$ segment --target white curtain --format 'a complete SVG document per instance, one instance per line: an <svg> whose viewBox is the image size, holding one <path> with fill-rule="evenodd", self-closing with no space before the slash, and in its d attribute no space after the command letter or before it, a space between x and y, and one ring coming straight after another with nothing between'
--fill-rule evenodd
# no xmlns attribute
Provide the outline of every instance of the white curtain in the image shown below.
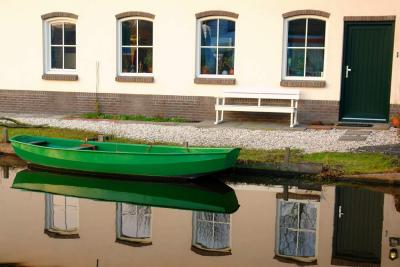
<svg viewBox="0 0 400 267"><path fill-rule="evenodd" d="M208 249L226 249L230 247L230 214L224 214L205 212L195 212L194 216L195 222L195 244Z"/></svg>
<svg viewBox="0 0 400 267"><path fill-rule="evenodd" d="M315 256L316 233L317 215L317 208L316 203L310 202L306 203L302 202L287 201L279 200L280 207L279 226L279 242L278 251L280 255L304 257L311 257Z"/></svg>
<svg viewBox="0 0 400 267"><path fill-rule="evenodd" d="M120 209L121 213L120 212L121 227L120 231L123 236L131 238L149 238L151 235L151 208L147 206L133 205L131 204L121 203Z"/></svg>

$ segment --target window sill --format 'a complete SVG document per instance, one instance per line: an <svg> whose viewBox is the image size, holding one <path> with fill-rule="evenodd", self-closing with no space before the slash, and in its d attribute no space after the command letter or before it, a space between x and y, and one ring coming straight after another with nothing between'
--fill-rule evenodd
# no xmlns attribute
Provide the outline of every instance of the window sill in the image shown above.
<svg viewBox="0 0 400 267"><path fill-rule="evenodd" d="M191 250L197 254L204 256L225 256L232 255L231 249L220 250L216 250L204 249L195 245L191 245Z"/></svg>
<svg viewBox="0 0 400 267"><path fill-rule="evenodd" d="M285 263L297 264L298 266L302 266L317 265L317 259L310 258L304 257L305 258L299 257L294 257L286 256L276 255L275 254L274 259L280 262Z"/></svg>
<svg viewBox="0 0 400 267"><path fill-rule="evenodd" d="M60 81L77 81L78 79L78 75L72 74L43 74L42 77L43 80Z"/></svg>
<svg viewBox="0 0 400 267"><path fill-rule="evenodd" d="M235 85L236 83L236 79L234 78L203 78L197 77L194 79L194 83L197 84L205 84L222 85Z"/></svg>
<svg viewBox="0 0 400 267"><path fill-rule="evenodd" d="M154 81L154 77L150 76L116 76L115 79L115 81L119 82L123 82L140 83L153 83Z"/></svg>
<svg viewBox="0 0 400 267"><path fill-rule="evenodd" d="M115 242L118 243L134 247L139 247L148 246L152 245L152 242L150 240L138 241L131 241L123 239L121 239L117 238Z"/></svg>
<svg viewBox="0 0 400 267"><path fill-rule="evenodd" d="M292 200L307 200L320 201L320 197L319 195L309 194L303 194L293 193L289 192L288 194L288 198ZM277 193L276 196L277 199L284 199L285 195L284 193Z"/></svg>
<svg viewBox="0 0 400 267"><path fill-rule="evenodd" d="M80 238L79 234L75 232L70 233L68 232L62 233L64 232L54 231L50 229L45 229L44 232L47 235L52 238L63 239L76 239Z"/></svg>
<svg viewBox="0 0 400 267"><path fill-rule="evenodd" d="M281 80L280 85L283 87L301 87L318 88L322 88L326 87L326 81L320 80Z"/></svg>

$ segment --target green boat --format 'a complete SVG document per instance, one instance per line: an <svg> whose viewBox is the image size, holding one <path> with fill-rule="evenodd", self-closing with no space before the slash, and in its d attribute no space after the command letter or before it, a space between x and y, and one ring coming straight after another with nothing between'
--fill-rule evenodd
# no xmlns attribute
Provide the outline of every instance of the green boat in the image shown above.
<svg viewBox="0 0 400 267"><path fill-rule="evenodd" d="M90 173L95 173L144 176L179 177L183 177L192 178L232 168L235 164L240 150L239 148L209 148L165 146L138 144L130 144L74 140L64 139L21 135L10 139L14 150L17 155L23 159L33 164L51 168L55 168L68 171L78 171Z"/></svg>
<svg viewBox="0 0 400 267"><path fill-rule="evenodd" d="M140 205L162 207L180 209L205 211L219 213L234 213L239 207L238 201L234 190L217 179L207 180L192 180L195 182L180 182L182 183L138 181L134 180L98 178L90 176L81 176L31 170L27 169L17 173L13 183L12 188L32 191L36 191L68 196L106 201L130 203Z"/></svg>

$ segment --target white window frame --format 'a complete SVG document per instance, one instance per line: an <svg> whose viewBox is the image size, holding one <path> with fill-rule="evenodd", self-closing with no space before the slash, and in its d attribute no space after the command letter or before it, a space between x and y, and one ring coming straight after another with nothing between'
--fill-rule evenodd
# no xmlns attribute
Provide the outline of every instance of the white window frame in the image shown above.
<svg viewBox="0 0 400 267"><path fill-rule="evenodd" d="M193 211L192 218L192 246L193 246L199 249L207 251L222 252L229 252L231 251L232 237L232 216L231 214L227 214L229 217L229 222L217 222L214 220L215 216L215 213L209 212L207 213L213 214L213 219L212 221L204 220L199 220L197 219L197 215L198 211ZM217 249L207 248L202 246L197 243L196 244L197 236L197 225L198 221L203 221L209 223L216 224L229 224L229 245L227 248Z"/></svg>
<svg viewBox="0 0 400 267"><path fill-rule="evenodd" d="M57 233L61 235L74 235L78 234L79 228L79 199L77 199L78 203L76 207L77 211L77 227L75 228L69 229L63 230L65 229L58 229L54 227L54 205L53 198L55 195L46 192L45 197L45 229L50 232ZM66 198L73 198L75 197L71 197L58 195L56 196L60 197L64 197L65 205L66 207L67 205ZM67 216L67 209L65 209L65 219ZM66 227L68 228L67 224Z"/></svg>
<svg viewBox="0 0 400 267"><path fill-rule="evenodd" d="M312 262L317 260L318 254L318 249L319 229L320 207L320 202L317 200L311 200L288 199L287 201L283 199L277 199L276 213L277 215L276 220L276 224L275 247L275 254L281 257L288 258L303 262ZM311 230L304 230L296 229L295 232L315 232L315 253L314 257L291 256L279 254L280 230L280 219L281 215L280 208L280 202L285 202L306 203L311 203L315 204L317 210L316 219L316 224L315 231ZM297 210L300 212L300 209ZM299 219L299 212L298 217ZM297 247L298 249L298 242Z"/></svg>
<svg viewBox="0 0 400 267"><path fill-rule="evenodd" d="M153 217L153 211L151 206L149 206L150 210L150 213L145 215L146 216L150 217L150 230L149 237L139 238L141 237L132 237L124 236L122 233L122 204L132 205L136 207L136 215L137 213L137 207L141 205L139 205L127 203L117 203L116 211L116 239L119 240L135 243L141 243L145 244L153 242L152 241L152 236L153 220L152 215Z"/></svg>
<svg viewBox="0 0 400 267"><path fill-rule="evenodd" d="M77 33L77 21L78 20L64 17L59 17L50 19L44 21L43 26L44 37L43 39L44 45L43 43L44 51L44 73L49 74L65 74L76 75L77 73L78 44ZM75 69L55 69L51 68L51 25L56 24L60 24L62 23L71 23L75 25L75 31L76 37L75 45L64 45L64 29L63 32L63 41L61 47L75 47ZM64 62L64 50L63 52L63 64Z"/></svg>
<svg viewBox="0 0 400 267"><path fill-rule="evenodd" d="M237 39L237 19L229 17L219 16L209 16L197 20L196 41L196 77L201 78L225 78L236 79L236 61ZM207 48L213 48L217 49L217 57L216 74L201 74L201 36L202 32L201 25L203 21L214 20L214 19L221 20L226 20L235 22L235 35L234 46L218 46L219 36L219 23L217 30L217 46L210 46ZM234 75L229 75L218 74L218 48L222 48L235 49L233 54L234 58Z"/></svg>
<svg viewBox="0 0 400 267"><path fill-rule="evenodd" d="M139 17L136 16L132 17L128 17L117 20L117 76L140 77L153 77L154 75L154 21L155 20L144 17ZM126 21L130 21L128 20L143 20L151 22L153 26L152 39L152 44L151 46L145 45L138 45L140 44L134 45L129 47L136 47L137 49L137 54L139 48L151 48L152 50L152 72L150 73L138 73L140 72L132 73L128 73L122 72L122 22ZM137 36L139 36L138 29L138 25L136 28L136 32ZM139 58L137 55L136 59L136 63L138 67L138 62Z"/></svg>
<svg viewBox="0 0 400 267"><path fill-rule="evenodd" d="M284 28L283 53L282 76L282 80L303 80L318 81L322 81L326 79L327 56L328 38L327 39L328 33L328 21L326 18L317 16L303 15L305 16L297 16L284 19ZM309 48L307 47L308 25L308 20L306 24L306 34L305 47L290 47L293 49L297 48L300 49L305 49L304 75L304 76L287 76L287 61L288 39L288 34L289 22L295 20L300 19L314 19L325 21L325 47L315 47ZM307 49L324 49L324 56L323 75L320 77L309 77L305 76L306 64Z"/></svg>

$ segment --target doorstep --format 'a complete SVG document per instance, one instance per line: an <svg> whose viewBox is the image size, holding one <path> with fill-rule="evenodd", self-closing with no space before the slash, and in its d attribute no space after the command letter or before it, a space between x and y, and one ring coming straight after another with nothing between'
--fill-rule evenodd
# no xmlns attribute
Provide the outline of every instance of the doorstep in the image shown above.
<svg viewBox="0 0 400 267"><path fill-rule="evenodd" d="M369 123L367 124L372 125L368 127L362 125L367 123L364 123L358 124L361 126L352 126L338 123L333 127L336 129L340 129L355 130L386 130L390 129L391 125L388 123ZM357 123L353 123L352 125L357 125Z"/></svg>

